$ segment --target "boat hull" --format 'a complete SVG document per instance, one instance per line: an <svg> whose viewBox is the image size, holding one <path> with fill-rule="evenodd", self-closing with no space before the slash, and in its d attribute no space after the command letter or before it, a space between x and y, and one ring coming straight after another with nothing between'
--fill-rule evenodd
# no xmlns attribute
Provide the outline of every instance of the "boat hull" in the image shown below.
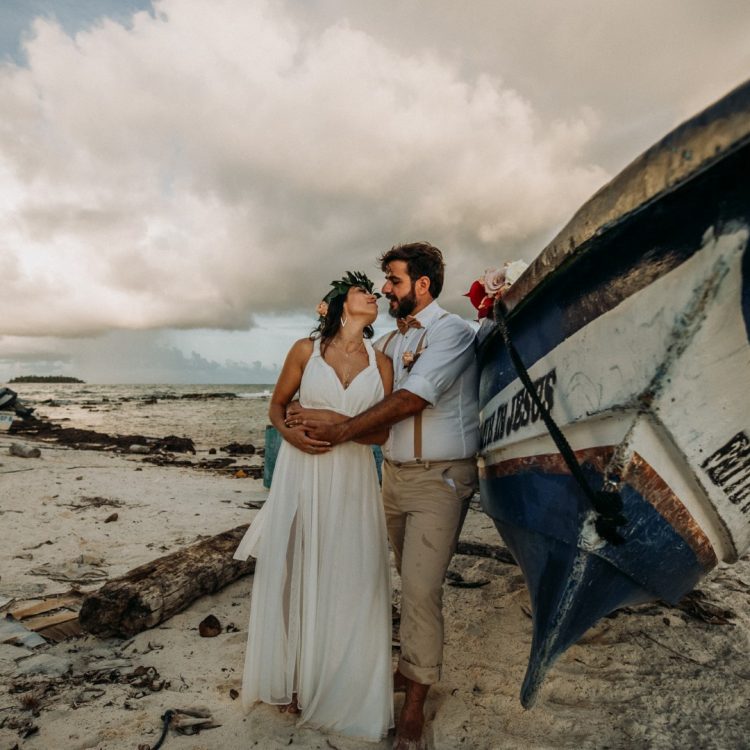
<svg viewBox="0 0 750 750"><path fill-rule="evenodd" d="M750 371L750 185L750 85L733 98L733 108L743 108L748 132L721 156L631 212L594 233L512 307L507 326L539 396L567 438L593 491L615 486L623 501L622 545L611 544L596 533L597 514L559 454L538 410L524 389L501 337L493 333L480 350L481 501L524 571L532 602L534 632L529 667L522 691L523 705L532 705L545 673L560 654L602 616L621 606L656 598L676 603L720 560L734 562L750 545L750 404L745 393ZM539 261L530 272L542 275ZM716 138L717 125L705 131Z"/></svg>

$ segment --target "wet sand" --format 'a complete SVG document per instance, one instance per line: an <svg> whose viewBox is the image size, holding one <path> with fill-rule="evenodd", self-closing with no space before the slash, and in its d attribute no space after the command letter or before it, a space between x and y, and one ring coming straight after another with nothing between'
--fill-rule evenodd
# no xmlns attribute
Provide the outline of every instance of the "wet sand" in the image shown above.
<svg viewBox="0 0 750 750"><path fill-rule="evenodd" d="M444 677L428 699L428 742L434 749L547 748L745 748L750 734L750 560L717 569L700 587L704 597L688 610L653 603L605 619L564 655L550 673L535 708L525 712L517 701L531 635L528 599L519 568L490 559L456 555L451 569L470 582L488 581L478 588L445 587L446 644ZM337 748L345 750L391 746L389 742L363 743L296 727L291 718L261 704L245 716L235 693L240 687L252 579L250 575L197 602L161 625L125 641L85 636L33 649L0 644L0 673L4 687L0 701L0 747L126 750L156 743L166 709L205 707L220 726L190 737L169 733L163 748ZM141 456L69 448L20 440L41 447L41 458L23 458L7 455L13 436L0 433L0 597L37 598L70 589L71 582L52 578L89 577L84 592L134 567L202 538L250 521L266 494L259 480L144 462ZM490 521L477 510L471 510L462 539L498 545L500 541ZM210 613L224 626L219 637L201 638L197 626ZM36 668L64 674L34 674ZM104 523L116 511L118 520Z"/></svg>

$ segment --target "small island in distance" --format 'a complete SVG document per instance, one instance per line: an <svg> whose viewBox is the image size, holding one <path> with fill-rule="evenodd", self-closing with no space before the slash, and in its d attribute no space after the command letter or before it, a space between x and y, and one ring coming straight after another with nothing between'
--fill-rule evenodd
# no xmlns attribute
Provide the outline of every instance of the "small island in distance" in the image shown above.
<svg viewBox="0 0 750 750"><path fill-rule="evenodd" d="M58 375L41 376L33 375L29 375L27 376L18 376L8 381L10 384L17 383L86 383L83 380L73 377Z"/></svg>

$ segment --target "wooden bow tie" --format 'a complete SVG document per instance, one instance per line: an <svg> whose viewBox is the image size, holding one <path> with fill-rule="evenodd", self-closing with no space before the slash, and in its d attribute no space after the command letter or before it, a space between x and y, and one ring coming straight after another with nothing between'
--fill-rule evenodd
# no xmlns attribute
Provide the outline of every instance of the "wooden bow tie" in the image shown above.
<svg viewBox="0 0 750 750"><path fill-rule="evenodd" d="M396 321L399 332L403 335L411 328L422 328L423 326L415 316L408 315L403 318L398 318Z"/></svg>

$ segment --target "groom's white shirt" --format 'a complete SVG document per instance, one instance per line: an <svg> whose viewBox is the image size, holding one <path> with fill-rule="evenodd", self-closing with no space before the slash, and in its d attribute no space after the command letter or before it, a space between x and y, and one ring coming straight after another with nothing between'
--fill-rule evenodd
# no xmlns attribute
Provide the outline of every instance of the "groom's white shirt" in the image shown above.
<svg viewBox="0 0 750 750"><path fill-rule="evenodd" d="M405 389L427 401L429 405L421 412L422 459L435 461L468 458L475 455L479 448L479 423L477 393L478 379L473 328L456 314L446 314L435 300L415 316L424 329L410 328L404 335L396 334L388 344L386 352L393 359L394 377L394 390ZM383 448L385 458L398 462L414 461L414 416L397 423L391 427L389 437ZM404 364L402 355L409 351L414 353L426 329L425 347L409 371ZM386 335L377 341L376 345L381 351L390 336Z"/></svg>

